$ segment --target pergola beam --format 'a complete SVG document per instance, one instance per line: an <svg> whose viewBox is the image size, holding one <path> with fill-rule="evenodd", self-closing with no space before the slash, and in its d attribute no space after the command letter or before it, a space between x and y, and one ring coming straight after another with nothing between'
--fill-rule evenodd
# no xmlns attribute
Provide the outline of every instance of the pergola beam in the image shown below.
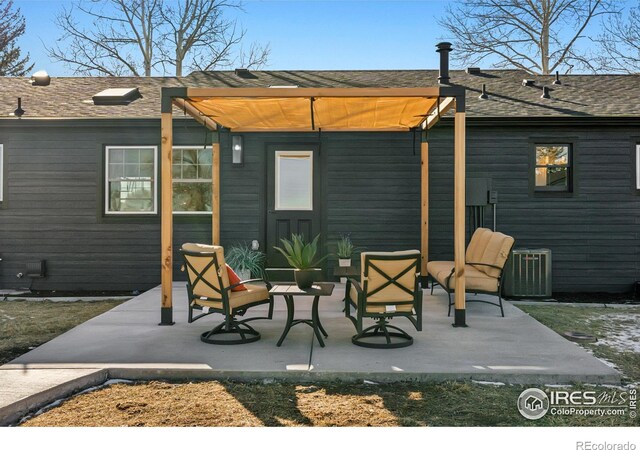
<svg viewBox="0 0 640 450"><path fill-rule="evenodd" d="M466 137L466 125L464 102L456 102L456 109L454 121L454 248L455 282L454 327L466 327L466 311L465 258L465 213L466 207L465 194L465 185L466 171L465 167Z"/></svg>
<svg viewBox="0 0 640 450"><path fill-rule="evenodd" d="M445 97L442 101L437 103L434 107L429 113L426 120L423 122L422 127L424 129L429 129L438 123L441 117L445 114L455 105L456 99L455 97Z"/></svg>
<svg viewBox="0 0 640 450"><path fill-rule="evenodd" d="M161 172L161 285L162 293L161 320L160 325L173 325L172 312L172 293L173 249L172 245L173 235L173 205L172 172L173 158L172 154L173 146L173 117L170 107L168 112L163 108L161 119L161 156L160 160Z"/></svg>
<svg viewBox="0 0 640 450"><path fill-rule="evenodd" d="M217 130L217 125L215 121L203 114L189 102L187 100L180 98L175 98L172 100L174 105L189 115L202 125L213 131Z"/></svg>
<svg viewBox="0 0 640 450"><path fill-rule="evenodd" d="M440 88L328 88L261 88L186 88L186 97L191 99L220 97L235 98L299 98L322 97L419 97L434 98L440 96Z"/></svg>

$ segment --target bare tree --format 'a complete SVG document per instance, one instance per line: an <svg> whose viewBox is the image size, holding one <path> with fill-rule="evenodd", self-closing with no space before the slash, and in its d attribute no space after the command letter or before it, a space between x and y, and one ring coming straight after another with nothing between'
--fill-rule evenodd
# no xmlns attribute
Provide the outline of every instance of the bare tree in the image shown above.
<svg viewBox="0 0 640 450"><path fill-rule="evenodd" d="M626 17L620 14L608 18L603 27L603 32L594 40L600 44L602 52L597 60L601 69L608 71L632 73L640 73L640 0L636 7L629 10L629 14Z"/></svg>
<svg viewBox="0 0 640 450"><path fill-rule="evenodd" d="M62 10L55 20L63 35L55 47L46 49L54 60L63 62L77 74L119 76L125 75L150 76L156 73L167 74L170 67L176 76L182 76L185 68L203 70L221 67L229 67L243 56L240 45L245 35L244 31L237 31L236 22L225 19L224 14L231 9L241 9L240 4L230 0L76 0L71 8ZM269 52L269 47L254 46L259 49L249 62L260 66L265 63ZM91 26L82 25L88 18L91 22Z"/></svg>
<svg viewBox="0 0 640 450"><path fill-rule="evenodd" d="M16 46L17 39L24 34L26 27L24 18L21 14L19 8L13 9L13 0L0 0L0 76L23 76L33 69L33 64L29 65L29 54L22 59L20 48Z"/></svg>
<svg viewBox="0 0 640 450"><path fill-rule="evenodd" d="M586 28L597 17L614 12L615 2L611 0L459 0L458 5L448 7L447 16L439 22L447 32L456 37L456 52L453 56L456 60L465 64L476 64L487 58L498 68L518 68L533 74L550 74L557 70L569 72L575 67L592 68L588 57L576 48L576 43L586 35Z"/></svg>
<svg viewBox="0 0 640 450"><path fill-rule="evenodd" d="M166 35L166 42L170 43L170 48L166 48L164 62L175 67L175 76L182 76L185 62L191 70L209 70L216 67L229 67L239 58L242 64L249 66L261 66L265 64L269 53L269 46L261 47L254 43L251 47L251 52L248 56L248 63L242 60L247 57L240 46L240 55L234 56L235 49L239 47L245 35L245 30L238 30L236 22L225 19L224 14L225 10L234 9L240 9L240 5L231 1L217 0L186 0L167 5L162 11L163 21L170 30ZM174 54L167 54L167 50L172 51Z"/></svg>

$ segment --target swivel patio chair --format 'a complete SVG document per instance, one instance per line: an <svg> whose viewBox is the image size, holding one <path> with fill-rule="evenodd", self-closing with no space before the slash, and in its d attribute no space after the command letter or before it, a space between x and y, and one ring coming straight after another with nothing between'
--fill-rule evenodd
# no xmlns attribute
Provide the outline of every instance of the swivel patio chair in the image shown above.
<svg viewBox="0 0 640 450"><path fill-rule="evenodd" d="M503 279L503 271L515 241L513 237L484 228L478 228L474 233L467 248L465 258L465 276L466 292L473 293L495 294L498 298L498 303L480 299L465 300L468 303L478 302L498 306L501 312L501 316L504 317L504 311L502 299ZM455 263L451 261L432 261L427 264L427 270L433 281L431 287L431 295L435 284L439 284L447 292L449 301L448 316L454 303L450 294L455 290Z"/></svg>
<svg viewBox="0 0 640 450"><path fill-rule="evenodd" d="M388 323L392 319L398 317L407 317L418 331L422 331L422 291L419 285L420 252L416 250L393 252L362 252L361 257L361 279L348 278L346 286L345 303L345 314L353 323L358 333L351 338L354 345L371 348L398 348L412 345L414 339L403 330ZM367 317L375 320L375 324L363 329L363 321ZM355 318L351 313L352 305L355 309Z"/></svg>
<svg viewBox="0 0 640 450"><path fill-rule="evenodd" d="M271 319L273 314L273 298L269 293L271 286L268 282L262 279L252 279L230 284L228 270L225 263L223 247L189 243L184 243L181 250L184 260L184 264L188 277L187 285L188 299L188 322L191 323L203 317L215 313L224 315L224 321L213 329L201 334L201 340L205 343L227 345L254 342L260 339L260 333L250 326L247 322L260 319ZM238 320L235 316L243 316L248 309L263 304L269 304L267 317L253 317L242 320ZM236 290L241 286L245 286L245 290ZM196 310L202 313L193 317Z"/></svg>

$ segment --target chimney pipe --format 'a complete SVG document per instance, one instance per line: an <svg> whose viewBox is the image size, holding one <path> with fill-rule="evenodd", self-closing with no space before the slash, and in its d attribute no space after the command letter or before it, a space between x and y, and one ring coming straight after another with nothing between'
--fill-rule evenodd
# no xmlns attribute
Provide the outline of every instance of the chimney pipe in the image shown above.
<svg viewBox="0 0 640 450"><path fill-rule="evenodd" d="M19 118L23 116L25 112L22 108L21 103L21 99L19 96L17 99L18 105L17 109L14 112L14 116Z"/></svg>
<svg viewBox="0 0 640 450"><path fill-rule="evenodd" d="M440 54L440 70L438 80L438 84L449 84L449 53L451 50L451 43L447 42L441 42L436 45L437 49L436 51Z"/></svg>
<svg viewBox="0 0 640 450"><path fill-rule="evenodd" d="M542 93L541 98L545 99L549 99L550 97L549 88L546 86L544 86L543 89L543 95Z"/></svg>

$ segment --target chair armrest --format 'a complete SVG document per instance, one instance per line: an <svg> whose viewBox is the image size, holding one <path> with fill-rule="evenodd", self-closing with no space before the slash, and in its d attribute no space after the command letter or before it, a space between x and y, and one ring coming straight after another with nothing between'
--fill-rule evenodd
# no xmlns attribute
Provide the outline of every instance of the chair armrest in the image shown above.
<svg viewBox="0 0 640 450"><path fill-rule="evenodd" d="M354 278L348 278L348 283L352 284L355 288L358 295L362 294L362 289L358 281Z"/></svg>
<svg viewBox="0 0 640 450"><path fill-rule="evenodd" d="M503 271L504 267L502 267L490 264L482 263L470 262L466 262L466 264L471 265L478 265L490 267Z"/></svg>
<svg viewBox="0 0 640 450"><path fill-rule="evenodd" d="M269 291L272 287L272 286L268 281L261 278L257 278L259 279L254 279L244 280L229 286L223 289L223 290L227 291L239 286L246 284L246 283L261 282L265 283L266 286Z"/></svg>

